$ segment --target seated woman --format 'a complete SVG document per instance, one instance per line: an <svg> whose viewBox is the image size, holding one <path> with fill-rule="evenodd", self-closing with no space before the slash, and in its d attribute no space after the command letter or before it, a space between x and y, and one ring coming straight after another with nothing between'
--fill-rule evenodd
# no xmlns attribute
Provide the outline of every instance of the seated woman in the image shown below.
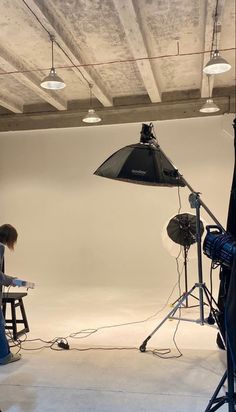
<svg viewBox="0 0 236 412"><path fill-rule="evenodd" d="M14 246L17 240L18 235L15 228L9 224L5 224L0 227L0 365L4 365L18 360L22 357L19 353L15 354L11 353L8 342L5 332L5 322L2 311L2 286L16 286L15 282L16 278L5 274L4 271L4 258L5 246L7 246L10 250L14 250Z"/></svg>

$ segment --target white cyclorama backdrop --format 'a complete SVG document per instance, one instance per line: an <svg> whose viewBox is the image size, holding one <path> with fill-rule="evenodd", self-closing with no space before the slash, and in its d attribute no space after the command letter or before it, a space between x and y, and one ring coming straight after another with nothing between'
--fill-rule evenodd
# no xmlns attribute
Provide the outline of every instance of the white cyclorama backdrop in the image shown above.
<svg viewBox="0 0 236 412"><path fill-rule="evenodd" d="M173 216L179 213L178 189L153 187L125 183L94 176L93 173L104 160L119 148L139 141L142 124L131 124L48 130L0 133L0 148L1 224L10 223L18 229L19 237L14 253L6 252L6 273L37 283L35 290L29 292L26 302L31 331L51 325L48 335L54 335L53 322L66 333L77 330L82 326L93 327L95 317L97 326L109 320L110 323L138 320L140 316L151 315L158 304L164 303L177 279L176 260L163 245L162 234L163 228ZM234 162L232 115L212 117L154 122L155 131L161 148L196 191L202 192L201 198L225 227ZM180 213L194 213L188 203L189 189L180 188L181 206ZM190 259L189 264L189 284L194 284L197 280L197 259ZM208 282L210 260L203 256L204 280ZM218 286L218 272L214 272L214 282L216 291ZM203 219L209 223L213 222L201 209ZM60 322L64 313L69 323ZM173 296L178 297L178 289Z"/></svg>

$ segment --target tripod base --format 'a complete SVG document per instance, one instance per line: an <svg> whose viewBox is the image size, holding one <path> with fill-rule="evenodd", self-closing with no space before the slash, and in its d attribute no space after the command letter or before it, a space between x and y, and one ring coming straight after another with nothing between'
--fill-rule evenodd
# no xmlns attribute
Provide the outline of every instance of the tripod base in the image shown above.
<svg viewBox="0 0 236 412"><path fill-rule="evenodd" d="M204 283L196 283L189 291L180 298L178 303L168 314L160 323L154 330L143 342L139 348L140 352L144 352L146 351L146 347L148 342L152 337L168 319L173 319L199 323L202 325L208 323L204 318L204 309L203 294L204 294L207 300L208 304L212 311L213 311L212 304L213 301L217 308L217 304L213 297L211 296L210 292ZM198 320L179 318L174 317L175 314L179 308L181 308L184 303L193 292L197 287L199 290L199 301L200 315L200 319ZM210 323L212 324L212 322L209 322Z"/></svg>

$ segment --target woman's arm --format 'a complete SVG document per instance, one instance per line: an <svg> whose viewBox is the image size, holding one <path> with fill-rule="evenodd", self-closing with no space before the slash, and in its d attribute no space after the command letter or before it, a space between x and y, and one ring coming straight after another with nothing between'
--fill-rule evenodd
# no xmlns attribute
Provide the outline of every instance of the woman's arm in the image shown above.
<svg viewBox="0 0 236 412"><path fill-rule="evenodd" d="M13 286L14 285L13 282L15 278L16 277L14 277L7 275L0 271L0 285L7 286L11 286L11 285Z"/></svg>

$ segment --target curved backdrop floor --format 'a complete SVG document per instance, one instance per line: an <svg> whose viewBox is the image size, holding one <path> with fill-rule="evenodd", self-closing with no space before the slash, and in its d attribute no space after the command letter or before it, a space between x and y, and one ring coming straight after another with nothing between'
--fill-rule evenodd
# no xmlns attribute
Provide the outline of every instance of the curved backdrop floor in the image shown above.
<svg viewBox="0 0 236 412"><path fill-rule="evenodd" d="M63 337L77 333L76 337L67 337L71 350L55 351L48 348L35 350L44 344L39 341L22 343L22 357L21 361L0 368L1 399L0 404L2 412L33 412L66 411L75 412L79 411L118 412L157 412L171 411L180 412L203 412L213 392L225 370L225 354L217 348L215 343L216 329L207 325L201 326L196 323L180 321L175 341L183 355L179 358L164 359L153 355L152 349L162 350L170 347L171 353L166 357L179 355L173 343L173 334L176 328L177 322L168 320L157 332L149 342L146 353L139 352L138 347L166 315L171 308L168 303L163 309L169 295L169 290L158 297L158 291L147 289L142 291L133 289L125 290L114 288L88 288L56 287L52 290L40 288L40 295L37 290L30 291L24 302L30 326L29 339L41 338L47 340L57 337ZM182 310L182 315L190 319L197 320L199 316L198 308ZM88 337L77 332L86 329L94 329L106 326ZM124 326L108 327L124 323L132 323ZM145 320L162 309L153 319ZM170 302L176 297L176 290ZM220 410L227 411L226 405Z"/></svg>

